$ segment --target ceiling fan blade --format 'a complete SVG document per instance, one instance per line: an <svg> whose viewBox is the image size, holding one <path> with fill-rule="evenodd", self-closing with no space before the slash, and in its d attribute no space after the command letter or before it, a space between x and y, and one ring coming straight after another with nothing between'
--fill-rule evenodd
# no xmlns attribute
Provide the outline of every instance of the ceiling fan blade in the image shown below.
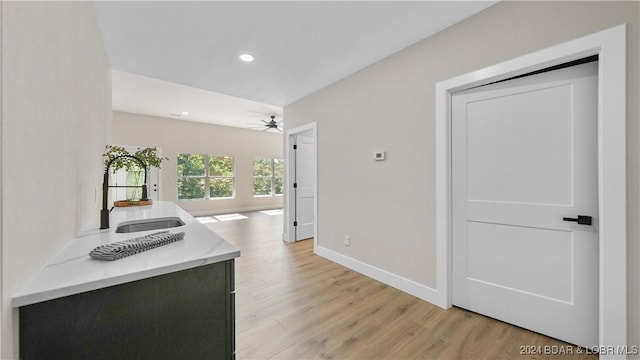
<svg viewBox="0 0 640 360"><path fill-rule="evenodd" d="M279 128L273 128L280 133L282 133L282 130Z"/></svg>

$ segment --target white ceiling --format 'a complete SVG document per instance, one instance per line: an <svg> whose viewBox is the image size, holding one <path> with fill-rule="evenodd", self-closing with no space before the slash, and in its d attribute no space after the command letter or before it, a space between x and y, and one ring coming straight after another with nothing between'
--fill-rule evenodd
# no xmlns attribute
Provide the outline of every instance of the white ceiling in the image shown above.
<svg viewBox="0 0 640 360"><path fill-rule="evenodd" d="M275 115L279 121L283 112L281 107L270 105L197 88L120 71L112 70L113 88L112 101L115 110L147 115L236 127L249 127L253 124L261 124L261 120L269 121L269 115ZM183 115L183 111L189 113Z"/></svg>
<svg viewBox="0 0 640 360"><path fill-rule="evenodd" d="M241 127L267 119L269 114L281 114L283 107L492 5L495 1L250 1L142 1L138 2L116 1L96 1L96 10L113 74L113 108L117 110L166 117L186 111L190 114L172 118ZM255 62L245 64L237 58L242 52L255 55Z"/></svg>

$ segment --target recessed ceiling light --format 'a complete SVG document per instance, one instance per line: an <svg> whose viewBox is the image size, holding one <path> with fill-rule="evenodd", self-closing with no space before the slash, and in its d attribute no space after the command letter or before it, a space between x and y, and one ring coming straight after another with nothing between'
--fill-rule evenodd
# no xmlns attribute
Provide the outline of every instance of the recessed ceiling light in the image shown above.
<svg viewBox="0 0 640 360"><path fill-rule="evenodd" d="M189 115L189 112L187 111L182 111L182 113L180 114L185 115Z"/></svg>
<svg viewBox="0 0 640 360"><path fill-rule="evenodd" d="M254 61L254 56L253 56L249 54L245 53L239 56L240 59L245 62L250 62Z"/></svg>

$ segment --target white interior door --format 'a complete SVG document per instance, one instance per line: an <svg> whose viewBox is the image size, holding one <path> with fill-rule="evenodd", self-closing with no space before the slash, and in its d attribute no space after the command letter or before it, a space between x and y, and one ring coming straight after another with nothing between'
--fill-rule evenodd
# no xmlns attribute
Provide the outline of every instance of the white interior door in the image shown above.
<svg viewBox="0 0 640 360"><path fill-rule="evenodd" d="M453 270L453 304L510 323L581 346L598 345L598 264L597 121L597 62L580 65L481 87L456 94L452 98L452 140ZM564 220L577 219L578 215L593 216L592 226Z"/></svg>
<svg viewBox="0 0 640 360"><path fill-rule="evenodd" d="M295 214L294 218L295 224L295 241L310 238L314 236L314 171L314 152L315 146L313 136L295 135L295 148L294 152L295 156L294 162L295 174L294 188L295 196Z"/></svg>

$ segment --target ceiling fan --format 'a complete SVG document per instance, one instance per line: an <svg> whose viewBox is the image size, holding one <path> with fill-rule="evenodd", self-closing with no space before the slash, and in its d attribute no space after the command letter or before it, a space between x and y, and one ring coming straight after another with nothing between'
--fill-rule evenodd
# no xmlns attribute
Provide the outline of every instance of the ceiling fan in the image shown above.
<svg viewBox="0 0 640 360"><path fill-rule="evenodd" d="M248 124L253 126L249 128L252 129L263 129L262 131L272 130L276 130L278 132L282 133L282 131L280 127L282 124L282 120L278 121L275 121L275 115L270 115L271 121L261 120L262 124Z"/></svg>

